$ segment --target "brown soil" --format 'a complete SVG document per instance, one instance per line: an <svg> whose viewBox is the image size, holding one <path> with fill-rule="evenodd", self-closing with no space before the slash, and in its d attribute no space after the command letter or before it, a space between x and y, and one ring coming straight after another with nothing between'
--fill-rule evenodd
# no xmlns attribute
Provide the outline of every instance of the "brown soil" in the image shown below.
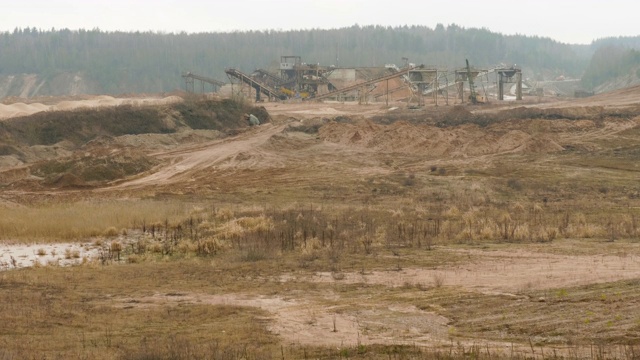
<svg viewBox="0 0 640 360"><path fill-rule="evenodd" d="M447 325L449 320L432 312L426 312L418 309L414 306L394 305L379 309L364 309L356 314L350 314L339 311L338 307L327 306L302 298L287 298L260 296L256 297L245 294L235 294L213 295L185 293L167 295L161 294L139 298L123 298L115 305L122 308L134 306L141 307L193 304L227 305L256 307L267 311L272 314L272 324L268 327L270 331L281 336L287 344L319 346L353 346L359 344L409 344L426 345L436 343L446 343ZM398 340L397 333L403 333L404 340ZM379 330L367 332L366 328Z"/></svg>
<svg viewBox="0 0 640 360"><path fill-rule="evenodd" d="M152 98L116 98L109 96L103 95L101 96L83 97L80 99L74 99L59 101L52 105L47 105L40 102L23 103L23 102L0 104L0 120L21 116L25 116L44 111L73 110L83 108L112 107L122 105L134 105L134 106L171 104L172 103L181 102L182 98L175 96Z"/></svg>
<svg viewBox="0 0 640 360"><path fill-rule="evenodd" d="M345 311L345 305L325 305L354 301L342 297L338 291L320 293L291 292L286 297L231 293L217 295L182 293L165 295L161 294L137 298L120 298L114 305L120 307L140 307L193 304L229 305L255 307L268 311L272 315L269 330L281 336L289 344L325 346L352 346L358 344L407 344L424 345L445 344L449 341L448 326L451 320L437 313L405 304L373 304L362 298L358 307ZM280 283L294 282L331 283L338 287L350 284L360 284L364 286L376 286L413 288L457 287L467 291L510 298L520 301L545 301L537 298L531 299L523 293L543 289L560 289L589 284L637 278L640 274L640 256L623 253L612 255L557 255L531 250L450 250L470 258L468 263L434 269L410 268L354 273L339 273L321 272L308 277L300 274L280 276ZM499 342L487 342L493 347L501 347L506 345ZM636 244L632 252L638 253L640 245Z"/></svg>
<svg viewBox="0 0 640 360"><path fill-rule="evenodd" d="M471 260L465 264L434 269L408 268L400 270L374 271L364 274L346 272L339 282L377 284L395 287L405 286L406 284L432 286L436 278L444 285L462 287L470 291L478 291L484 293L516 293L527 290L536 290L554 288L572 287L589 284L637 278L640 274L640 257L632 254L624 253L613 255L558 255L522 250L499 251L465 250L453 251L466 256ZM338 282L328 273L319 273L310 281L319 282ZM640 250L640 245L636 247Z"/></svg>
<svg viewBox="0 0 640 360"><path fill-rule="evenodd" d="M188 187L197 187L199 183L209 183L215 175L238 176L237 183L242 184L243 170L274 170L301 166L300 159L306 159L306 166L340 166L341 159L356 156L360 164L350 170L361 174L384 173L384 168L369 161L382 154L412 156L440 161L451 160L469 161L473 163L486 162L485 156L494 157L507 154L541 154L562 152L566 147L589 146L595 141L614 137L619 133L637 126L637 121L613 118L602 121L584 120L547 120L531 119L498 122L485 127L469 124L442 128L437 126L397 121L388 125L376 123L366 117L378 116L387 111L384 107L364 107L364 112L356 105L312 104L273 104L273 122L243 131L236 135L192 146L182 145L177 149L152 154L164 164L150 173L139 178L125 181L107 190L122 190L154 186L166 186L178 184ZM301 126L315 123L320 125L317 135L291 131ZM455 113L467 114L454 108ZM256 179L246 179L252 183Z"/></svg>
<svg viewBox="0 0 640 360"><path fill-rule="evenodd" d="M640 92L640 86L634 86L601 94L590 97L575 100L558 102L551 104L540 105L543 107L549 108L550 107L585 106L599 106L614 107L637 106L640 102L638 95Z"/></svg>
<svg viewBox="0 0 640 360"><path fill-rule="evenodd" d="M100 189L85 190L83 181L72 174L59 177L49 194L86 191L89 196L154 196L168 193L212 197L241 193L259 194L300 188L309 199L324 201L334 194L327 189L343 187L348 189L337 201L340 205L349 195L361 193L363 185L396 174L418 170L423 178L432 164L473 170L491 166L509 156L522 156L510 165L536 157L542 163L571 149L601 149L605 143L625 137L640 124L639 116L617 116L603 112L611 107L626 111L640 102L640 86L609 94L565 103L541 104L525 108L499 105L491 107L431 107L412 112L403 103L363 105L339 103L265 103L272 122L255 127L238 130L221 139L213 139L218 135L190 133L179 139L158 135L126 136L108 143L134 144L160 164L141 175L119 179ZM465 292L504 296L530 302L523 292L562 288L640 278L640 245L632 242L623 252L612 252L607 248L595 254L553 253L530 246L477 250L437 247L433 251L465 257L469 260L460 264L431 268L411 267L394 269L343 273L325 272L284 275L277 280L282 284L293 281L320 284L363 284L390 288L409 287L451 287ZM243 294L159 294L134 298L115 298L114 306L124 307L167 306L179 304L228 304L261 308L273 314L268 328L293 344L341 346L345 344L430 344L448 342L448 317L407 304L380 306L357 298L358 309L333 306L342 298L338 291L310 294L299 292L275 296L247 292ZM498 116L500 121L483 124L442 125L443 121L463 122L473 116L489 114ZM27 177L21 165L6 160L0 178ZM13 104L10 110L0 107L0 117L30 111L38 105ZM39 196L38 188L31 188L27 183L13 193L12 197ZM378 117L392 117L398 121L380 122ZM582 243L570 243L567 248L580 248ZM1 195L0 203L12 203ZM57 109L74 105L60 103ZM635 177L637 168L629 171ZM415 199L403 199L408 204Z"/></svg>

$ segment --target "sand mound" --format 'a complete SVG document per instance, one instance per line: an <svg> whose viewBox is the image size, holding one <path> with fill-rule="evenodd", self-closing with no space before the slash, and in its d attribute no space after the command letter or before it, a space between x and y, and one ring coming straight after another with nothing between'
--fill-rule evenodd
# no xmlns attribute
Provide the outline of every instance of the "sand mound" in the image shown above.
<svg viewBox="0 0 640 360"><path fill-rule="evenodd" d="M182 97L176 96L169 96L162 98L115 98L111 96L101 95L90 99L78 100L67 100L61 101L54 105L47 105L40 103L36 103L26 104L21 102L10 104L0 104L0 119L4 119L31 115L38 112L45 111L65 111L83 108L90 108L105 107L125 105L141 106L146 105L162 105L171 104L183 101Z"/></svg>
<svg viewBox="0 0 640 360"><path fill-rule="evenodd" d="M0 104L0 119L30 115L39 112L48 110L48 106L41 104L34 104L17 103L9 105Z"/></svg>
<svg viewBox="0 0 640 360"><path fill-rule="evenodd" d="M6 155L4 156L0 156L0 169L9 168L19 166L23 164L23 162L19 160L16 156L10 155Z"/></svg>
<svg viewBox="0 0 640 360"><path fill-rule="evenodd" d="M326 141L347 145L367 148L382 152L419 154L429 157L460 157L475 156L508 152L534 152L539 153L560 151L564 148L551 139L543 135L534 135L522 130L511 129L507 130L494 127L485 128L474 125L464 125L456 127L441 128L425 125L416 125L401 121L388 125L381 125L368 121L362 121L355 124L350 124L331 122L319 129L319 137Z"/></svg>
<svg viewBox="0 0 640 360"><path fill-rule="evenodd" d="M263 146L267 149L280 150L300 150L308 147L312 145L313 143L309 141L310 135L298 132L283 132L285 133L276 134L270 137L267 141Z"/></svg>
<svg viewBox="0 0 640 360"><path fill-rule="evenodd" d="M120 103L120 101L115 99L115 98L108 96L100 96L96 101L96 103L102 106L112 106Z"/></svg>
<svg viewBox="0 0 640 360"><path fill-rule="evenodd" d="M184 100L181 97L177 96L173 95L175 96L169 96L159 100L159 103L166 104L170 104L180 102Z"/></svg>
<svg viewBox="0 0 640 360"><path fill-rule="evenodd" d="M62 111L67 110L69 110L80 107L79 105L81 102L64 101L62 101L56 105L52 106L52 110Z"/></svg>
<svg viewBox="0 0 640 360"><path fill-rule="evenodd" d="M458 122L462 122L467 121L475 116L465 107L463 106L454 106L452 109L442 116L442 120L447 121Z"/></svg>
<svg viewBox="0 0 640 360"><path fill-rule="evenodd" d="M73 174L65 173L60 176L50 184L54 186L60 188L73 188L86 187L87 185L82 179L77 176Z"/></svg>
<svg viewBox="0 0 640 360"><path fill-rule="evenodd" d="M195 144L213 140L221 137L221 132L216 130L185 130L179 132L167 134L150 134L124 135L113 138L112 142L117 145L121 146L150 149L163 150L171 149L181 144Z"/></svg>

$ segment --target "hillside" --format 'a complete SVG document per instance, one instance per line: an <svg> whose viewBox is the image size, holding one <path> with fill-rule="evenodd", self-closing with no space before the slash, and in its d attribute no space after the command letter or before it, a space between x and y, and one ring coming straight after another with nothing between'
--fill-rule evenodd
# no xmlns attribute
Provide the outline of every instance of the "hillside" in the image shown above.
<svg viewBox="0 0 640 360"><path fill-rule="evenodd" d="M464 28L456 25L438 26L434 29L423 26L401 27L357 26L328 30L273 31L258 31L223 33L180 34L103 32L98 30L55 30L21 29L0 35L0 49L12 49L0 52L0 98L7 96L29 97L47 95L149 93L169 92L184 86L180 74L189 71L227 81L224 68L233 67L249 72L257 68L276 68L281 55L300 55L305 62L346 67L382 66L391 62L402 66L403 56L413 63L452 68L463 66L466 58L475 66L484 67L496 64L520 64L531 79L554 78L559 75L579 77L590 56L588 47L558 43L548 38L507 36L484 29Z"/></svg>
<svg viewBox="0 0 640 360"><path fill-rule="evenodd" d="M0 182L14 183L18 179L28 179L28 183L62 186L93 186L139 173L148 170L158 162L144 153L152 149L166 149L185 143L197 143L221 137L248 126L243 117L244 113L254 113L264 124L270 120L264 109L227 99L207 100L173 98L119 102L112 98L102 97L97 100L64 101L52 106L50 110L42 111L43 104L0 105L6 108L17 107L27 113L36 109L41 110L29 115L13 117L0 121Z"/></svg>

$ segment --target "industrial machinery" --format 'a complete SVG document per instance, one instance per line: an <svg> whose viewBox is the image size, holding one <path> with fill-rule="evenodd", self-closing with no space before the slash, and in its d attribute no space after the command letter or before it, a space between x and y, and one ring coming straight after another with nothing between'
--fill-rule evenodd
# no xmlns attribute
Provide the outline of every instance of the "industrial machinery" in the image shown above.
<svg viewBox="0 0 640 360"><path fill-rule="evenodd" d="M411 71L417 69L421 69L425 66L420 65L415 67L409 67L397 72L367 81L353 85L343 88L335 90L334 91L313 97L313 100L318 100L337 96L337 95L354 90L365 87L380 82L407 75Z"/></svg>
<svg viewBox="0 0 640 360"><path fill-rule="evenodd" d="M478 100L473 79L474 76L472 76L471 70L468 59L464 59L466 60L467 75L467 79L469 83L470 91L469 99L473 105L478 104Z"/></svg>
<svg viewBox="0 0 640 360"><path fill-rule="evenodd" d="M280 74L279 76L264 69L258 69L250 75L246 74L235 68L229 68L224 71L229 78L234 78L254 88L256 92L256 101L260 101L260 95L263 94L267 96L271 99L278 99L283 100L289 98L307 98L314 94L325 93L335 88L325 77L334 69L313 64L307 64L302 62L300 56L282 56L280 64Z"/></svg>
<svg viewBox="0 0 640 360"><path fill-rule="evenodd" d="M271 100L280 100L293 99L312 100L333 99L339 101L353 101L366 102L370 98L376 99L385 96L388 104L389 94L404 89L409 89L411 93L408 103L418 99L418 107L423 104L425 95L431 95L436 106L438 105L438 97L442 96L448 105L449 97L450 80L455 80L451 86L455 86L458 100L463 103L469 101L473 104L481 104L486 102L488 98L487 89L484 85L489 83L489 74L496 73L496 85L498 85L498 100L504 100L504 83L515 83L516 100L522 100L522 75L520 69L515 67L507 68L503 63L487 70L472 68L467 58L464 66L453 70L441 69L410 63L404 58L406 66L399 68L393 64L384 65L383 72L378 68L339 68L332 65L327 67L303 62L301 56L281 56L278 68L279 73L273 70L259 69L248 75L233 67L224 70L232 84L245 84L255 91L256 101L261 101L261 96L265 95ZM197 80L220 86L222 83L187 72L184 76L188 87L193 88L193 81ZM402 81L393 81L393 88L389 88L390 80L401 78ZM469 94L464 94L467 80L469 84Z"/></svg>
<svg viewBox="0 0 640 360"><path fill-rule="evenodd" d="M256 90L256 102L260 102L262 93L270 98L274 98L284 100L287 96L281 92L250 76L234 68L229 68L224 70L229 78L233 77L238 79L242 82L247 84Z"/></svg>
<svg viewBox="0 0 640 360"><path fill-rule="evenodd" d="M509 68L505 68L497 69L498 77L498 100L504 100L504 84L509 83L516 83L516 100L522 100L522 73L520 69L513 66Z"/></svg>
<svg viewBox="0 0 640 360"><path fill-rule="evenodd" d="M181 75L185 80L185 87L187 92L195 92L195 83L194 85L195 80L200 81L203 94L204 92L204 84L207 83L212 86L214 91L219 88L225 85L225 83L211 78L199 75L190 72L186 72Z"/></svg>

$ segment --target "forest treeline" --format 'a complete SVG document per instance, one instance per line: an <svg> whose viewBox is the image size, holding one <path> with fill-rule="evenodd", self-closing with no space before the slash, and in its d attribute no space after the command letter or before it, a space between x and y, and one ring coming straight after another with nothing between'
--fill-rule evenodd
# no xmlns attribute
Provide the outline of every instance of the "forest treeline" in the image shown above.
<svg viewBox="0 0 640 360"><path fill-rule="evenodd" d="M378 26L357 26L327 30L259 31L207 33L106 32L99 30L41 30L34 28L16 29L12 32L0 33L0 75L25 74L38 74L41 78L53 77L61 73L81 73L103 93L158 92L170 91L183 86L181 72L189 71L228 82L224 69L232 66L248 73L257 68L276 68L281 55L301 55L304 62L341 66L381 66L388 63L402 64L402 58L408 58L412 63L451 68L462 67L466 58L475 66L485 67L500 63L521 66L528 71L527 77L539 79L560 74L572 77L580 77L588 67L597 41L590 45L576 45L560 43L549 38L499 34L486 29L466 28L455 25L444 26L440 24L433 28L422 26L388 27Z"/></svg>
<svg viewBox="0 0 640 360"><path fill-rule="evenodd" d="M602 47L598 48L592 57L590 62L582 78L582 82L585 87L590 88L600 85L609 80L628 75L635 76L640 79L640 51L619 45L607 45Z"/></svg>

